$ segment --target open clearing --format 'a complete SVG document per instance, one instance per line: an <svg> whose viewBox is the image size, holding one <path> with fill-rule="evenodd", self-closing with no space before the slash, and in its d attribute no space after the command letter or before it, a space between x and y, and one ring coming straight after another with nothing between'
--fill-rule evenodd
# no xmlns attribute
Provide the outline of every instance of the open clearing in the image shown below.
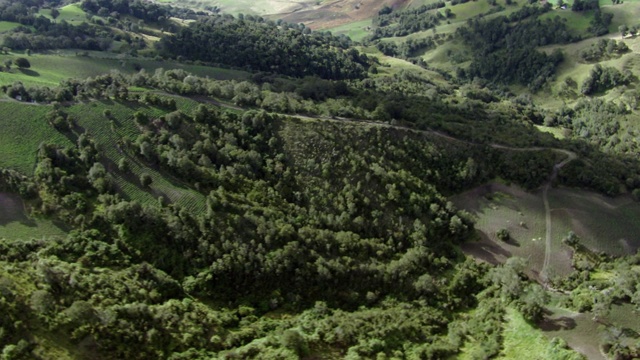
<svg viewBox="0 0 640 360"><path fill-rule="evenodd" d="M563 308L549 307L550 312L539 326L549 338L558 337L564 339L572 349L581 353L591 360L604 360L605 358L600 351L599 344L602 339L598 328L599 324L592 319L592 315L588 313L578 313Z"/></svg>
<svg viewBox="0 0 640 360"><path fill-rule="evenodd" d="M33 238L45 238L55 236L63 236L66 232L60 227L48 220L31 218L26 215L25 207L23 201L18 195L9 193L0 192L0 239L25 240Z"/></svg>
<svg viewBox="0 0 640 360"><path fill-rule="evenodd" d="M114 70L127 74L132 74L137 72L136 68L141 68L151 73L160 68L167 70L176 69L182 69L195 75L221 80L238 79L244 79L248 77L247 72L197 65L185 65L170 61L160 61L143 58L122 57L114 54L110 57L104 57L104 54L89 52L89 56L76 56L74 51L61 51L51 54L34 54L28 57L32 67L27 70L21 70L14 68L9 72L0 72L0 83L9 84L19 80L26 85L52 86L57 85L63 80L71 78L82 79L108 73ZM10 59L14 59L24 55L20 53L11 53L7 55L0 55L0 62Z"/></svg>
<svg viewBox="0 0 640 360"><path fill-rule="evenodd" d="M463 252L482 260L493 263L501 263L511 256L518 256L528 260L531 274L537 277L542 269L545 253L545 211L542 199L542 191L528 192L513 186L493 182L451 198L457 206L470 212L475 218L479 238L478 242L463 244ZM584 245L595 251L604 251L613 255L632 254L640 247L640 203L634 202L627 196L610 199L595 193L581 190L560 188L551 188L548 192L551 214L551 237L549 266L548 273L550 277L566 274L571 270L571 253L570 248L562 244L562 239L569 231L573 231L581 238ZM503 228L509 231L512 239L504 243L496 238L496 232Z"/></svg>

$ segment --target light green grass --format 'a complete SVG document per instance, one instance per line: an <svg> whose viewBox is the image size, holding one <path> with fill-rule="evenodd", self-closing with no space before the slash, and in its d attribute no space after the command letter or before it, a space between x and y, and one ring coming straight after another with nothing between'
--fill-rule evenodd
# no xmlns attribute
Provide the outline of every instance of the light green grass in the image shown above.
<svg viewBox="0 0 640 360"><path fill-rule="evenodd" d="M14 22L4 21L0 21L0 32L5 32L13 29L21 25L21 24Z"/></svg>
<svg viewBox="0 0 640 360"><path fill-rule="evenodd" d="M74 25L78 25L82 23L87 21L87 15L85 11L81 9L80 4L69 4L58 9L59 11L59 16L54 20L57 22L65 21L69 23ZM53 20L51 13L51 9L40 9L39 14Z"/></svg>
<svg viewBox="0 0 640 360"><path fill-rule="evenodd" d="M51 110L51 106L44 106L30 105L9 100L0 102L0 123L2 127L0 134L0 167L14 169L26 174L32 174L36 163L36 155L39 145L44 141L64 146L72 144L70 140L55 130L45 119L46 113Z"/></svg>
<svg viewBox="0 0 640 360"><path fill-rule="evenodd" d="M614 15L612 22L609 27L610 34L618 34L618 27L623 24L625 24L629 27L633 25L637 26L640 25L640 7L639 0L625 0L623 4L611 5L610 1L608 5L602 7L602 13L609 13Z"/></svg>
<svg viewBox="0 0 640 360"><path fill-rule="evenodd" d="M344 34L354 41L360 41L364 38L369 34L367 27L370 27L372 23L371 20L364 20L362 21L354 22L343 25L337 27L325 29L325 30L333 32L331 33L336 36Z"/></svg>
<svg viewBox="0 0 640 360"><path fill-rule="evenodd" d="M560 17L562 19L566 19L566 23L569 30L575 35L586 35L587 29L589 27L589 23L593 18L594 11L576 12L569 10L571 9L561 10L556 9L540 16L541 20L547 19L552 19L556 17Z"/></svg>
<svg viewBox="0 0 640 360"><path fill-rule="evenodd" d="M115 54L94 52L89 53L91 57L75 56L73 51L60 51L61 55L49 54L35 54L28 57L32 67L25 72L14 67L10 72L0 72L0 84L10 84L16 81L20 81L27 85L53 86L58 85L62 80L73 78L82 79L108 73L114 69L126 74L132 74L137 72L133 65L137 64L150 73L159 68L167 70L174 69L181 69L200 76L223 80L232 79L244 79L248 77L248 73L241 71L225 69L196 65L187 65L169 61L159 61L143 58L135 58L117 59ZM8 55L0 54L0 64L8 59L12 60L23 55L12 53Z"/></svg>
<svg viewBox="0 0 640 360"><path fill-rule="evenodd" d="M556 359L562 359L566 360L573 359L580 359L580 355L569 349L565 349L557 346L551 341L538 329L529 324L519 312L512 308L507 308L505 319L505 327L503 333L503 341L504 347L501 353L497 358L502 360L513 359L523 360Z"/></svg>
<svg viewBox="0 0 640 360"><path fill-rule="evenodd" d="M566 130L565 129L556 127L551 127L539 125L535 125L535 126L539 131L543 132L550 133L556 138L560 140L567 138L565 134Z"/></svg>

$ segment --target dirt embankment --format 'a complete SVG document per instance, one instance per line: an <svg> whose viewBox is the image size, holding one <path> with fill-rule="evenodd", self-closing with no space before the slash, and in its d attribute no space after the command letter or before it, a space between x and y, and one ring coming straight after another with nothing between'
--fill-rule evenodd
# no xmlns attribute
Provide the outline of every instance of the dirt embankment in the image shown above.
<svg viewBox="0 0 640 360"><path fill-rule="evenodd" d="M303 23L314 30L331 28L353 22L369 19L374 17L382 7L386 5L396 9L404 6L411 0L335 0L301 10L285 13L274 14L269 16L271 18L280 18L291 23Z"/></svg>

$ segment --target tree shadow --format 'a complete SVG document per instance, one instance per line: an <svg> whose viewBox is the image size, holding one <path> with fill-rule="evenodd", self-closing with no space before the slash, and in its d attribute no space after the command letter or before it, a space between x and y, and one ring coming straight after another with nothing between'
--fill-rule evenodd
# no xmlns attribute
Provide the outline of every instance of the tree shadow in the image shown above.
<svg viewBox="0 0 640 360"><path fill-rule="evenodd" d="M35 221L27 216L24 209L24 204L22 199L17 194L0 192L0 225L6 225L13 222L18 222L25 226L32 227L36 227L37 225Z"/></svg>
<svg viewBox="0 0 640 360"><path fill-rule="evenodd" d="M576 321L572 318L564 316L557 318L548 318L547 316L549 315L548 311L545 311L545 319L540 322L539 327L544 331L551 331L570 330L574 329L577 325Z"/></svg>
<svg viewBox="0 0 640 360"><path fill-rule="evenodd" d="M36 71L29 69L20 68L19 71L23 74L29 76L35 77L39 77L40 75L41 74Z"/></svg>
<svg viewBox="0 0 640 360"><path fill-rule="evenodd" d="M504 249L495 242L490 239L487 235L478 231L478 240L474 241L466 242L461 245L463 252L476 258L492 264L497 264L501 263L508 258L511 257L511 253Z"/></svg>

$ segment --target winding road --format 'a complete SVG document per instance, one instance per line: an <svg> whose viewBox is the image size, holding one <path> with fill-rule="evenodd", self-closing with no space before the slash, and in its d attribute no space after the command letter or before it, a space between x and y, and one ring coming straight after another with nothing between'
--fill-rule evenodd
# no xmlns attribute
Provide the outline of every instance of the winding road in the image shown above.
<svg viewBox="0 0 640 360"><path fill-rule="evenodd" d="M561 149L553 149L568 155L561 163L555 164L550 178L545 185L543 189L543 199L545 210L546 232L545 239L545 255L543 265L540 272L541 279L546 283L548 280L548 268L550 263L551 253L551 228L552 226L551 211L548 198L548 191L552 183L556 178L560 169L578 157L575 153Z"/></svg>
<svg viewBox="0 0 640 360"><path fill-rule="evenodd" d="M364 124L386 128L392 128L422 134L436 136L448 140L474 146L488 146L495 149L500 149L512 151L540 151L549 150L566 155L566 158L554 165L551 176L544 185L542 194L545 211L546 232L545 237L545 253L543 265L540 271L540 278L546 285L548 281L548 270L551 258L552 232L552 224L551 211L548 198L548 191L552 183L558 176L559 170L578 157L576 153L565 149L548 147L514 147L493 143L486 144L476 143L454 137L436 130L424 130L414 129L404 126L396 125L368 120L345 118L340 117L332 118L320 116L313 116L298 114L293 114L273 113L280 116L309 120L332 122L346 123L362 125ZM203 96L191 97L197 101L208 103L217 106L237 110L248 110L237 106L225 103Z"/></svg>

